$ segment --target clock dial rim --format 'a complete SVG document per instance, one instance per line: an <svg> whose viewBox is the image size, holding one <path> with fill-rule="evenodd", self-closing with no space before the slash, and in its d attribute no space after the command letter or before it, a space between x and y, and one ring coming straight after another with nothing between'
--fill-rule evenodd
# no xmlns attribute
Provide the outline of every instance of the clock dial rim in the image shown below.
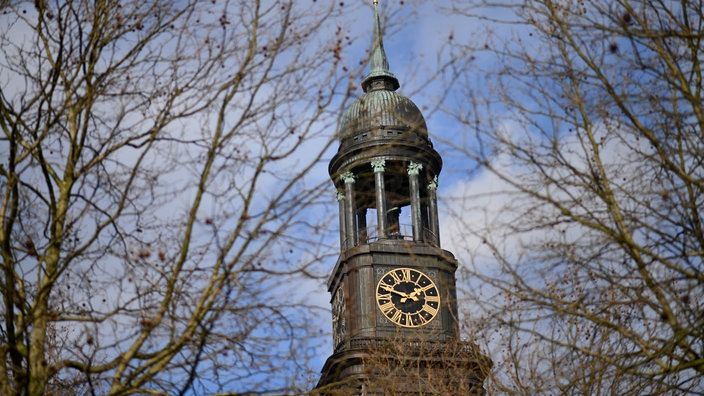
<svg viewBox="0 0 704 396"><path fill-rule="evenodd" d="M388 270L382 275L376 285L375 292L376 305L383 317L398 326L409 328L417 328L425 326L432 322L437 317L440 310L440 295L436 284L429 275L416 268L400 267ZM393 284L384 280L391 279ZM412 308L404 310L407 306Z"/></svg>

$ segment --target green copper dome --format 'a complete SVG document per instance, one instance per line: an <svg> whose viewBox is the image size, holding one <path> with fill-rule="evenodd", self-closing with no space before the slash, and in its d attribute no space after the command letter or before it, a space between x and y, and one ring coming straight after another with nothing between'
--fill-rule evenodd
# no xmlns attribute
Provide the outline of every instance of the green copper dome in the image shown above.
<svg viewBox="0 0 704 396"><path fill-rule="evenodd" d="M428 133L426 124L423 115L416 105L408 98L394 91L385 89L372 89L357 100L347 109L343 115L338 128L338 136L341 141L356 137L360 138L367 134L383 135L385 130L403 132L410 132L427 138Z"/></svg>
<svg viewBox="0 0 704 396"><path fill-rule="evenodd" d="M397 137L401 134L414 138L420 137L427 139L428 133L426 124L423 115L416 105L408 98L396 92L400 85L397 78L389 71L389 64L383 46L379 15L375 3L374 12L375 21L372 48L369 61L370 69L369 74L364 78L361 84L365 94L354 102L344 113L338 126L337 135L343 145L372 138Z"/></svg>

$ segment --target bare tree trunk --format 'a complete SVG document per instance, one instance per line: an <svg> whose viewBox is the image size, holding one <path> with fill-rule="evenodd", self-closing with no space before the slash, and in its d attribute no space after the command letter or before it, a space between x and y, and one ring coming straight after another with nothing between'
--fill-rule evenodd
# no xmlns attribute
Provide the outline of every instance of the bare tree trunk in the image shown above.
<svg viewBox="0 0 704 396"><path fill-rule="evenodd" d="M313 173L332 140L339 110L353 93L348 81L360 73L357 59L347 61L351 41L345 16L361 5L320 4L289 1L251 2L151 1L39 2L4 5L0 25L0 74L3 86L0 99L0 190L0 244L2 295L0 338L0 394L93 394L257 392L296 393L309 386L318 315L328 313L307 295L327 272L321 263L336 250L328 232L331 217L319 215L334 203L325 172Z"/></svg>

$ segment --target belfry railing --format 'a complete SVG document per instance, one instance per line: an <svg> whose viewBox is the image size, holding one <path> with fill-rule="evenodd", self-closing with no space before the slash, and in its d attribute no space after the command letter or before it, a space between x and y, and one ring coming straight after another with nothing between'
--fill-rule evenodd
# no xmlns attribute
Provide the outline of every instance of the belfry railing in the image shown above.
<svg viewBox="0 0 704 396"><path fill-rule="evenodd" d="M370 226L365 228L360 234L366 236L358 241L358 242L348 238L343 243L343 248L348 249L361 244L368 244L380 241L391 241L396 240L413 241L427 243L433 246L439 247L438 237L428 228L424 227L421 234L422 236L421 240L414 240L413 228L411 224L397 224L387 229L384 237L381 237L377 226Z"/></svg>

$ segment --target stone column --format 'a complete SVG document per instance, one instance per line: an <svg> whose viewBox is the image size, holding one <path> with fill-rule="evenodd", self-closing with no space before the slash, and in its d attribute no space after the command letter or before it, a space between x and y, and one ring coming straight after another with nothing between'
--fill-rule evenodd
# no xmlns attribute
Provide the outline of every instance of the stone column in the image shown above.
<svg viewBox="0 0 704 396"><path fill-rule="evenodd" d="M377 215L378 238L382 239L386 238L387 219L386 218L386 202L384 180L384 174L385 160L381 159L372 161L371 164L374 172L375 184L376 209Z"/></svg>
<svg viewBox="0 0 704 396"><path fill-rule="evenodd" d="M415 162L411 162L408 167L409 183L411 207L411 214L413 233L413 241L420 241L423 239L422 234L422 228L421 205L420 198L419 173L423 166Z"/></svg>
<svg viewBox="0 0 704 396"><path fill-rule="evenodd" d="M438 177L437 175L427 184L428 196L429 220L430 223L429 226L434 238L433 244L440 247L439 222L438 214L437 197Z"/></svg>
<svg viewBox="0 0 704 396"><path fill-rule="evenodd" d="M346 220L345 197L344 193L336 189L336 197L338 201L339 211L339 216L340 238L340 245L341 249L346 248L345 243L347 239Z"/></svg>
<svg viewBox="0 0 704 396"><path fill-rule="evenodd" d="M355 213L356 212L355 207L354 186L355 180L353 173L348 171L342 174L341 178L345 186L345 220L346 236L345 247L350 248L355 246L357 242L356 224Z"/></svg>

